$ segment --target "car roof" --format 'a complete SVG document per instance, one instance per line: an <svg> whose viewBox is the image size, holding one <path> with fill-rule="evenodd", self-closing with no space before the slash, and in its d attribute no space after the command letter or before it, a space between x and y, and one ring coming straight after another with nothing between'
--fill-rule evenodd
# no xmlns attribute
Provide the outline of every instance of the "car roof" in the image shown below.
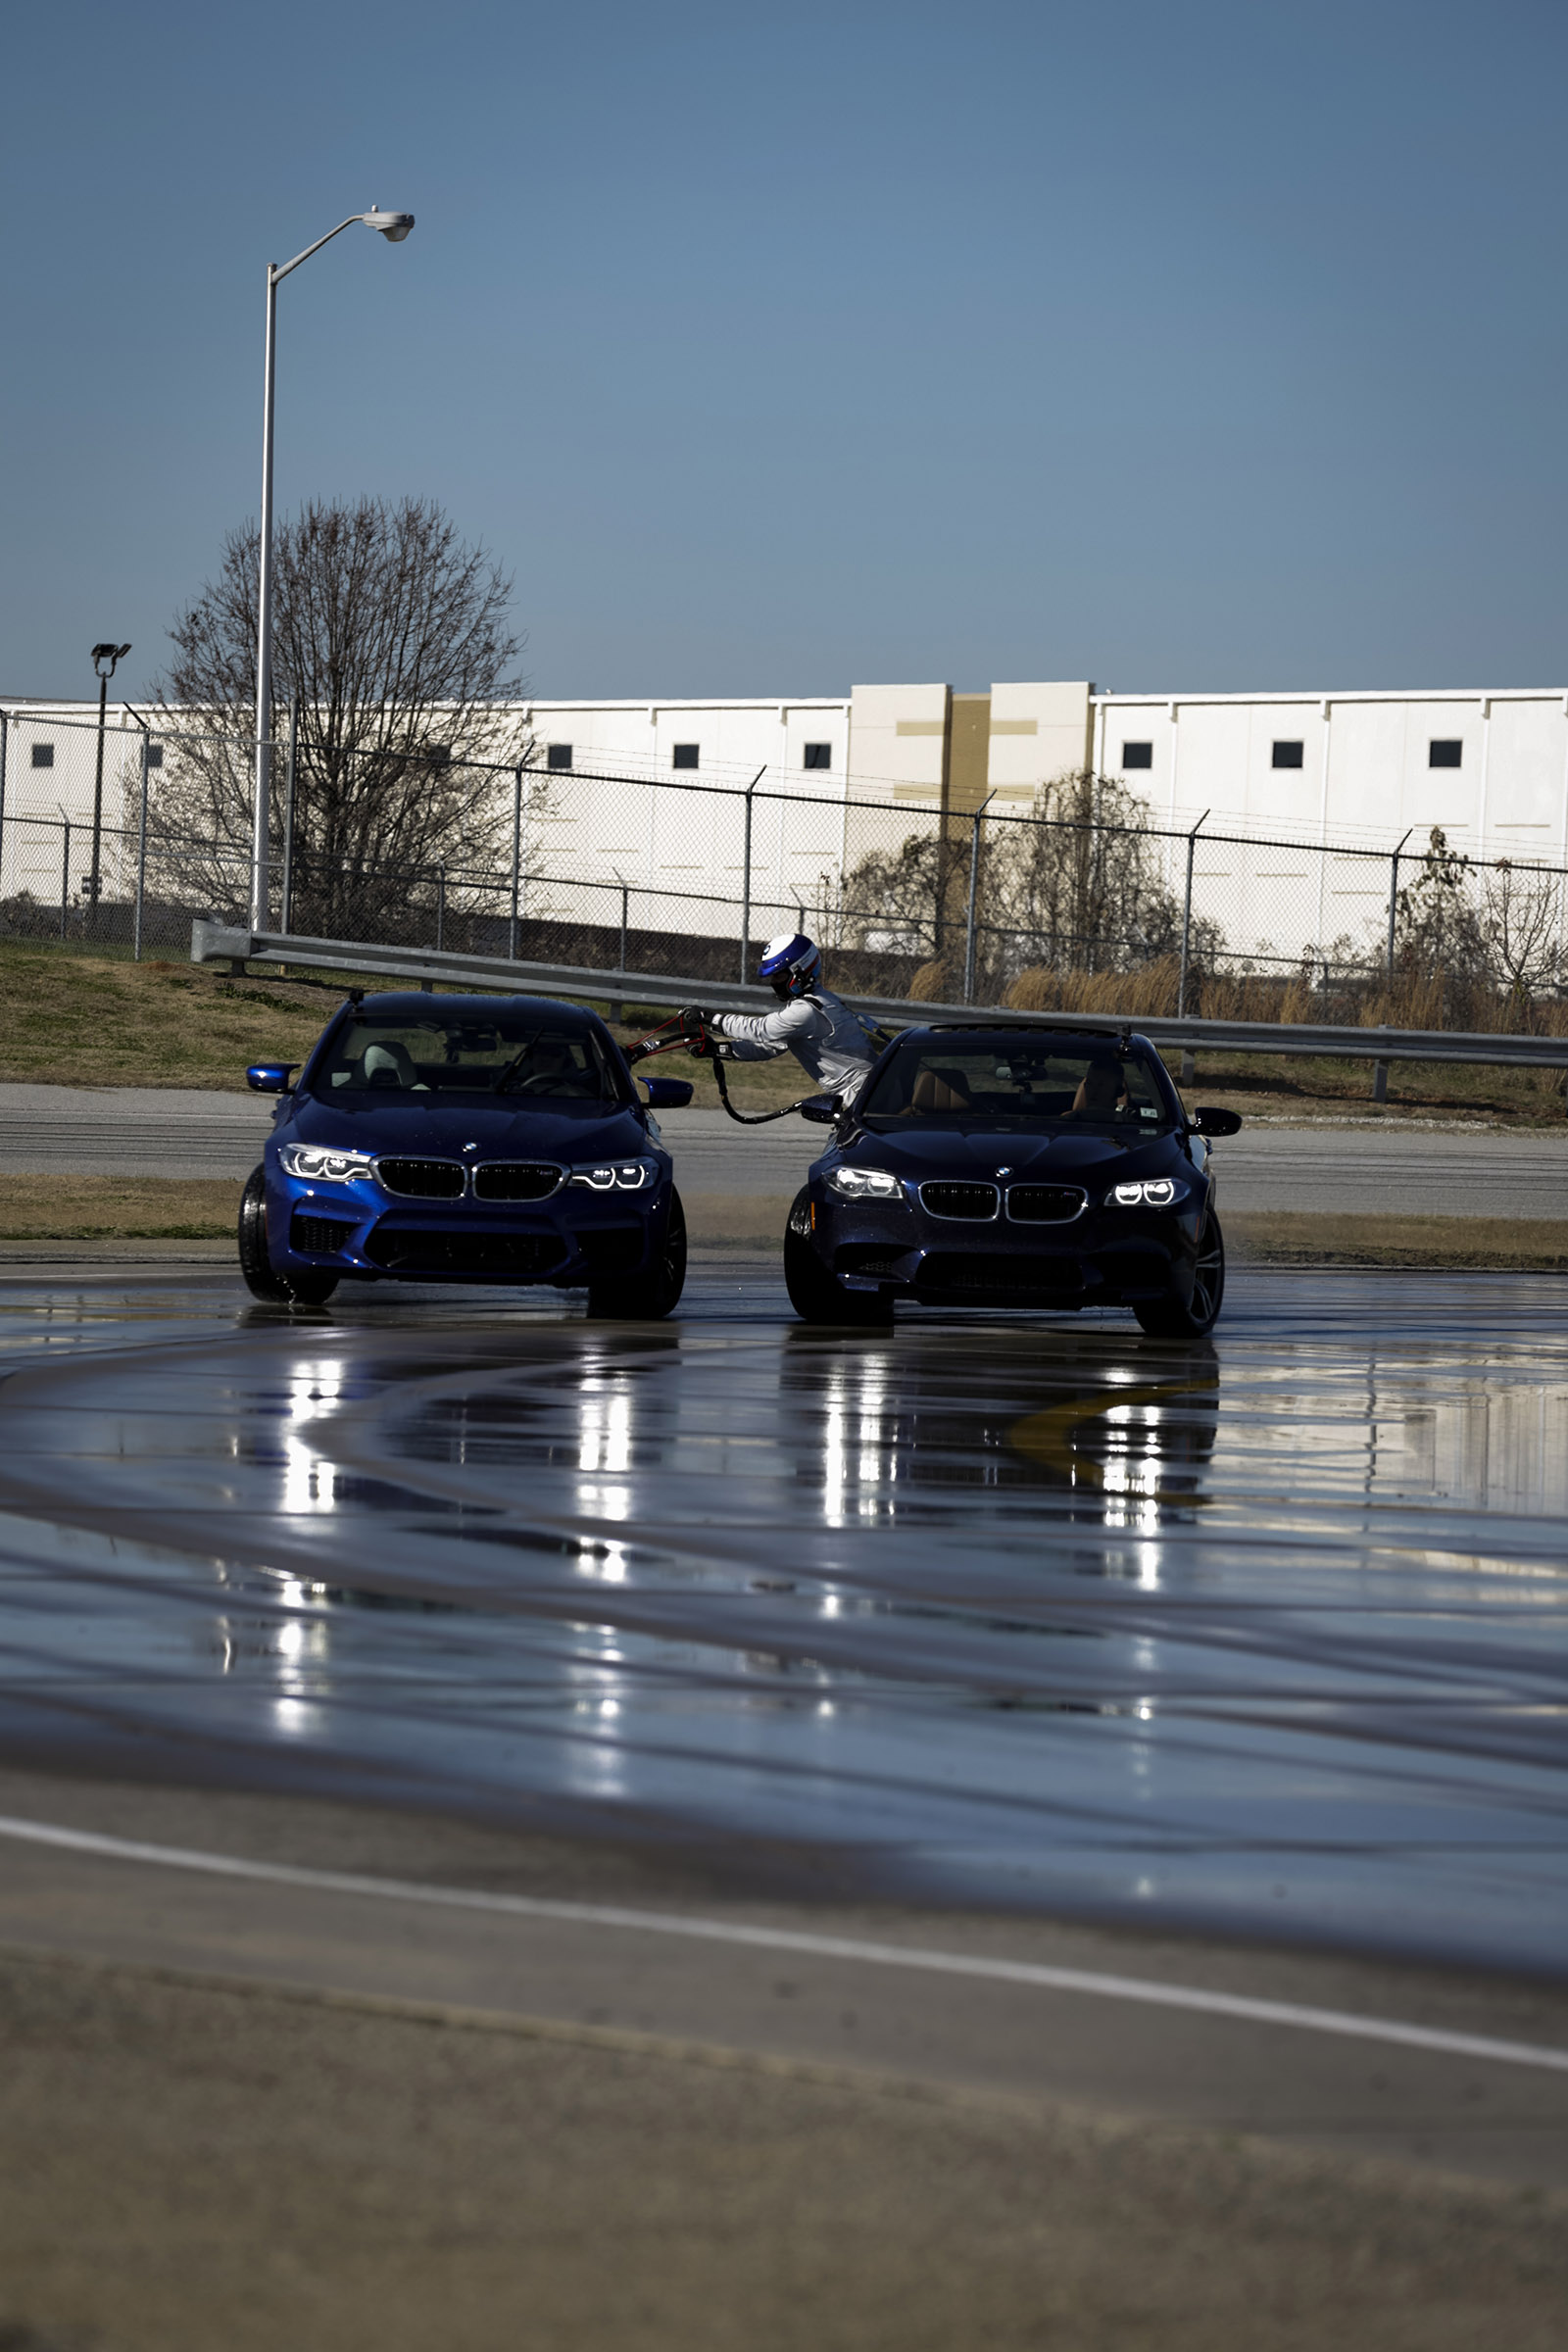
<svg viewBox="0 0 1568 2352"><path fill-rule="evenodd" d="M1149 1041L1127 1021L1109 1020L1102 1027L1077 1017L1046 1015L1027 1022L948 1021L903 1030L895 1043L914 1039L930 1039L956 1046L966 1035L991 1039L1012 1037L1079 1041L1089 1045L1114 1047L1124 1041L1149 1049Z"/></svg>
<svg viewBox="0 0 1568 2352"><path fill-rule="evenodd" d="M368 993L352 1010L403 1020L415 1020L450 1012L463 1019L495 1019L503 1016L515 1017L519 1011L549 1017L558 1028L583 1030L600 1027L600 1017L589 1008L553 999L519 995L473 995L451 992L438 994L413 990Z"/></svg>

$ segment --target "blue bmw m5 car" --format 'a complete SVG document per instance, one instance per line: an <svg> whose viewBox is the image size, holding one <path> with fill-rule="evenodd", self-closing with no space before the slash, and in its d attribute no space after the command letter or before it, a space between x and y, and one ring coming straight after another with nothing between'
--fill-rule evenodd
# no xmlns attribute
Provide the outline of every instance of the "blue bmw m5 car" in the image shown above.
<svg viewBox="0 0 1568 2352"><path fill-rule="evenodd" d="M687 1081L643 1080L646 1104L610 1031L592 1011L541 999L391 993L352 997L328 1026L292 1086L293 1064L256 1064L247 1074L252 1089L281 1097L263 1161L246 1184L239 1214L239 1258L245 1282L258 1298L321 1304L343 1280L533 1284L587 1289L591 1314L647 1318L667 1315L681 1297L687 1256L684 1215L652 1108L684 1105L694 1091Z"/></svg>
<svg viewBox="0 0 1568 2352"><path fill-rule="evenodd" d="M837 1125L832 1147L813 1166L790 1212L785 1239L786 1283L797 1312L811 1323L887 1322L897 1302L1029 1308L1128 1307L1148 1333L1185 1339L1210 1330L1223 1302L1225 1257L1207 1139L1236 1133L1242 1120L1226 1108L1186 1111L1153 1047L1134 1034L1075 1034L1067 1021L1003 1029L956 1025L906 1031L885 1050L854 1101L836 1110L825 1098L806 1114Z"/></svg>

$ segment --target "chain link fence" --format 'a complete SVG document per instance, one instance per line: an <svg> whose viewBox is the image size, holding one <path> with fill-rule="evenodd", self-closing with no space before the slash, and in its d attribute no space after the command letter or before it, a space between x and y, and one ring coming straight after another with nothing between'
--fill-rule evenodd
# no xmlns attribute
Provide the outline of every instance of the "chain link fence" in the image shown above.
<svg viewBox="0 0 1568 2352"><path fill-rule="evenodd" d="M1568 1034L1568 870L1551 864L1466 858L1436 833L1384 847L1247 835L1202 821L1187 833L1158 828L1121 782L1082 774L1044 788L1031 811L954 810L866 791L840 775L597 770L587 755L522 742L517 760L461 762L384 747L291 752L287 738L275 744L266 929L574 965L612 974L747 978L767 936L801 927L832 951L837 981L856 993L1035 1008ZM0 711L0 938L183 958L193 916L250 922L252 741L177 728L158 713L120 710L106 728L36 710Z"/></svg>

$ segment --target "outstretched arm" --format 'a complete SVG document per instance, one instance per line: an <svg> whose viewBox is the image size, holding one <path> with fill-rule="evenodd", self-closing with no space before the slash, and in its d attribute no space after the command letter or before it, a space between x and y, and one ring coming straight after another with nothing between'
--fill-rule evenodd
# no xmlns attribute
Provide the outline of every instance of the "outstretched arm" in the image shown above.
<svg viewBox="0 0 1568 2352"><path fill-rule="evenodd" d="M712 1029L731 1047L734 1059L758 1060L775 1057L791 1050L798 1039L810 1032L817 1018L814 1008L803 1000L795 1000L773 1012L759 1016L728 1013L715 1016Z"/></svg>

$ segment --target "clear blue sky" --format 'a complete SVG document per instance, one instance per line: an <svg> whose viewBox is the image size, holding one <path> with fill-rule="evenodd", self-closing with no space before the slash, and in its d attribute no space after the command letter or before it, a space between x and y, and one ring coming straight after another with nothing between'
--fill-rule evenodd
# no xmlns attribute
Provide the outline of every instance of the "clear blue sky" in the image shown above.
<svg viewBox="0 0 1568 2352"><path fill-rule="evenodd" d="M277 497L430 494L514 572L528 681L539 696L841 692L857 679L1088 677L1123 690L1568 683L1564 97L1568 17L1561 5L1132 0L731 6L283 1L262 12L162 1L14 13L6 36L4 314L0 336L0 692L91 693L90 643L129 637L128 690L141 692L167 657L167 625L258 499L264 268L373 200L419 217L404 246L350 230L281 289Z"/></svg>

